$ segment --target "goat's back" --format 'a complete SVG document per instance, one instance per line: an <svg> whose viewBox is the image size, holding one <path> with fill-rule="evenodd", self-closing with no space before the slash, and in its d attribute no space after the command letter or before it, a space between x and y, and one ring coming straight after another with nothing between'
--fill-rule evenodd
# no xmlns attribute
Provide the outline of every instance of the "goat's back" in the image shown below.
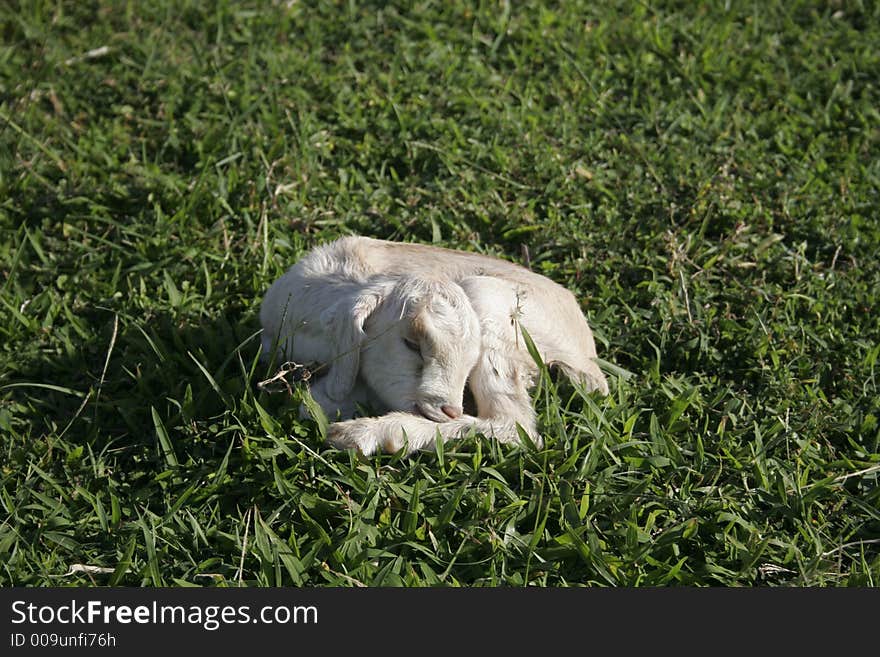
<svg viewBox="0 0 880 657"><path fill-rule="evenodd" d="M518 303L518 317L548 362L555 362L567 367L571 372L591 372L597 379L601 376L592 360L596 355L594 338L577 300L570 291L546 277L513 263L494 257L428 245L392 242L360 236L342 238L313 250L300 264L303 276L330 277L364 282L374 276L400 277L443 278L458 282L473 276L487 276L507 282L521 299Z"/></svg>
<svg viewBox="0 0 880 657"><path fill-rule="evenodd" d="M495 257L429 245L393 242L360 236L348 236L316 248L307 255L296 267L302 267L302 272L318 276L330 275L362 281L376 275L393 277L408 275L426 278L446 278L457 281L469 276L480 275L493 276L538 287L559 287L556 283L519 265Z"/></svg>

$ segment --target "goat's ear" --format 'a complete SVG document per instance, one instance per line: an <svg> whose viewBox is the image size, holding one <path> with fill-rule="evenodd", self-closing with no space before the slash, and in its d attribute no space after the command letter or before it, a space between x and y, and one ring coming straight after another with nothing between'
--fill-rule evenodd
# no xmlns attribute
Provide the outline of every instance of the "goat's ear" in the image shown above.
<svg viewBox="0 0 880 657"><path fill-rule="evenodd" d="M322 313L320 319L322 325L332 339L334 355L329 365L325 390L332 399L338 401L345 399L351 392L354 387L359 369L360 351L366 337L364 326L367 319L379 306L385 298L384 290L378 289L363 292L355 296L342 299Z"/></svg>

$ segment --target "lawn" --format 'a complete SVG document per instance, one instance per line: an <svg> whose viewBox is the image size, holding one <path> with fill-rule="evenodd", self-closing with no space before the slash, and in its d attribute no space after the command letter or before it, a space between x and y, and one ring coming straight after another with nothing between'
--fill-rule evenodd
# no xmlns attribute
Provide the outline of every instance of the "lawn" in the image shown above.
<svg viewBox="0 0 880 657"><path fill-rule="evenodd" d="M880 265L880 10L874 2L419 2L55 2L32 0L0 7L0 585L581 586L857 586L880 584L880 438L878 388ZM259 360L259 302L268 285L311 246L350 233L466 249L523 262L574 291L591 323L612 390L605 399L544 376L534 398L545 443L541 450L503 445L474 434L417 457L364 457L327 448L318 423L297 417L302 388L271 393L256 386L271 374Z"/></svg>

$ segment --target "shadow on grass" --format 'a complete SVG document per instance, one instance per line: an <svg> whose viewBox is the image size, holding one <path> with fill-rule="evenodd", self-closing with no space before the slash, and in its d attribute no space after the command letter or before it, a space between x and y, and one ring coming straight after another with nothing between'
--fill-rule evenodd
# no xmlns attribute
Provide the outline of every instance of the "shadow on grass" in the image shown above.
<svg viewBox="0 0 880 657"><path fill-rule="evenodd" d="M144 489L145 503L157 477L195 479L219 466L234 442L239 448L249 435L262 433L253 405L260 403L271 417L294 411L287 395L267 395L257 390L256 382L265 378L266 365L258 361L259 327L253 316L222 316L197 324L179 324L167 313L141 321L119 318L114 334L114 317L105 311L93 311L87 320L95 338L80 345L74 353L32 353L5 382L6 405L12 430L11 447L17 465L39 464L42 470L64 482L85 474L89 479L105 476L118 485ZM230 490L230 500L236 500L236 490Z"/></svg>
<svg viewBox="0 0 880 657"><path fill-rule="evenodd" d="M4 450L11 457L1 484L12 501L9 516L12 545L18 545L27 566L20 564L15 584L24 585L49 577L70 584L64 573L70 564L115 565L131 544L138 546L134 558L143 560L146 543L165 537L187 545L186 551L200 559L211 559L218 551L229 552L231 537L193 528L183 531L180 518L202 514L225 526L236 523L245 507L275 507L272 460L260 452L268 441L255 404L263 404L269 417L296 412L286 395L267 396L256 390L256 382L264 378L265 365L257 362L259 343L257 320L249 315L221 316L199 324L178 324L169 313L141 321L120 318L114 334L114 315L96 310L86 319L93 336L71 353L31 353L5 382L3 409L11 432ZM139 567L115 581L120 584L141 584L145 572ZM185 511L177 517L177 509L189 498ZM224 576L231 580L235 572L224 569Z"/></svg>

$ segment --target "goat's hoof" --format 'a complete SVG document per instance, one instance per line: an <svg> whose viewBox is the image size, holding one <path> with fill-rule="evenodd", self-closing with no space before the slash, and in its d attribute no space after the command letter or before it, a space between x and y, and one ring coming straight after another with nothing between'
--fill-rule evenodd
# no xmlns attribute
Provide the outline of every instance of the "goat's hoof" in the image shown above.
<svg viewBox="0 0 880 657"><path fill-rule="evenodd" d="M355 449L367 456L375 452L377 446L369 420L362 418L346 421L333 423L328 427L327 440L332 446L338 449Z"/></svg>
<svg viewBox="0 0 880 657"><path fill-rule="evenodd" d="M381 418L359 418L352 420L334 423L328 428L327 441L338 449L356 449L364 455L368 456L380 451L391 454L400 451L406 444L403 430L399 423Z"/></svg>

